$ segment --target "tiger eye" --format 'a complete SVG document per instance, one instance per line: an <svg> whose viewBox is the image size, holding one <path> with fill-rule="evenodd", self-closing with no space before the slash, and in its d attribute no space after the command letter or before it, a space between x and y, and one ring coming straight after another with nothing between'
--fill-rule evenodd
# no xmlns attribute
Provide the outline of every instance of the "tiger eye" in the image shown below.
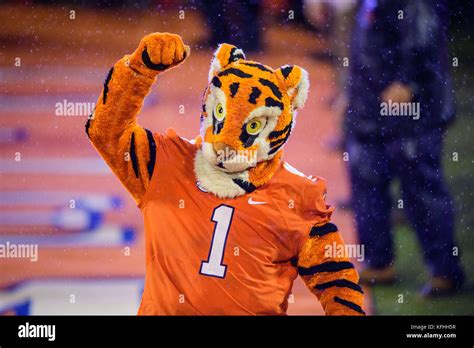
<svg viewBox="0 0 474 348"><path fill-rule="evenodd" d="M221 103L218 103L215 108L215 112L214 113L215 117L218 121L222 121L224 118L224 109Z"/></svg>
<svg viewBox="0 0 474 348"><path fill-rule="evenodd" d="M251 135L255 135L258 134L261 128L262 124L262 122L258 120L253 120L255 121L252 121L247 124L246 129L247 133Z"/></svg>

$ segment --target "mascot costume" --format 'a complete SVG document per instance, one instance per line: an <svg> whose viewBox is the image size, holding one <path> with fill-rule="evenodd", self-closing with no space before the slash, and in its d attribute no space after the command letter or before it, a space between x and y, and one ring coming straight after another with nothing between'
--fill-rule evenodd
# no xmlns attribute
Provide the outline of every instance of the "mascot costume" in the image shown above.
<svg viewBox="0 0 474 348"><path fill-rule="evenodd" d="M285 315L294 279L299 275L319 300L327 315L363 315L362 302L363 292L358 283L358 273L348 258L328 252L327 246L343 246L341 235L330 219L333 209L325 203L326 187L324 180L318 177L307 177L282 160L283 147L291 133L297 110L303 107L308 93L309 84L307 72L298 66L286 65L276 70L245 58L243 50L228 44L220 45L214 55L209 72L209 83L203 98L200 135L193 140L182 139L172 129L163 134L153 133L137 124L137 116L150 89L160 74L182 63L191 52L178 35L166 33L154 33L144 37L135 52L119 60L109 72L95 110L86 124L86 133L97 150L136 201L144 217L146 246L146 276L144 292L139 310L139 315Z"/></svg>

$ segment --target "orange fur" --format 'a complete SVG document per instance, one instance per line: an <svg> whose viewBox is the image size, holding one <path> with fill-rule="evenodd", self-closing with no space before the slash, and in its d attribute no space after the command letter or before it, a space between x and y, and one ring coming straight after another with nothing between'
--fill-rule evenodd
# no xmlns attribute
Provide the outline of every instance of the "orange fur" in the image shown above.
<svg viewBox="0 0 474 348"><path fill-rule="evenodd" d="M150 156L147 144L145 130L136 123L136 117L140 111L145 97L149 92L154 81L153 77L137 74L126 65L130 57L126 56L114 65L114 72L108 84L107 103L103 102L103 93L99 98L89 126L89 136L94 146L137 202L144 193L149 182L149 178L146 174L145 164L149 161ZM137 152L140 174L139 179L135 176L130 159L130 146L132 133L134 133Z"/></svg>
<svg viewBox="0 0 474 348"><path fill-rule="evenodd" d="M325 311L326 315L362 315L356 311L335 301L334 298L338 297L344 300L349 301L361 307L363 304L363 296L360 292L344 287L331 287L321 291L314 288L318 285L339 280L346 280L351 282L357 284L359 280L358 272L353 268L331 272L324 272L302 277L306 285L319 299ZM333 246L333 242L337 245L344 245L343 239L339 232L333 232L320 237L316 236L308 238L299 251L298 266L306 268L323 264L327 262L342 262L349 261L347 255L340 257L333 255L326 255L326 246Z"/></svg>
<svg viewBox="0 0 474 348"><path fill-rule="evenodd" d="M303 267L309 267L320 263L334 261L348 261L348 257L337 257L330 255L326 256L326 251L328 246L332 247L334 242L337 245L344 245L344 243L340 234L341 233L331 233L321 237L315 237L309 238L303 246L300 252L299 261L299 265Z"/></svg>
<svg viewBox="0 0 474 348"><path fill-rule="evenodd" d="M189 48L183 45L180 37L173 34L164 33L158 39L156 35L150 34L142 39L139 46L132 55L127 55L114 65L110 80L106 85L107 93L102 92L97 102L95 110L87 125L88 136L95 147L118 178L138 203L145 192L150 180L147 165L150 160L149 147L145 130L137 124L137 117L143 105L144 99L149 93L159 71L148 69L142 61L142 52L146 48L150 54L151 61L169 63L171 68L180 64L189 53ZM138 177L136 176L131 159L131 145L132 133L134 137L136 155L138 164Z"/></svg>

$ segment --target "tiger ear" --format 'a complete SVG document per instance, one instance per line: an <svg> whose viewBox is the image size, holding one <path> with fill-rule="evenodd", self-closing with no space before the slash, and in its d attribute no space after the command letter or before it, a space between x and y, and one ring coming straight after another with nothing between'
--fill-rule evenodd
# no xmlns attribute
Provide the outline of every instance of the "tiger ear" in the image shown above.
<svg viewBox="0 0 474 348"><path fill-rule="evenodd" d="M222 70L228 65L239 60L245 60L246 58L244 52L240 49L235 46L226 43L220 44L214 54L209 73L209 83L215 75Z"/></svg>
<svg viewBox="0 0 474 348"><path fill-rule="evenodd" d="M309 79L307 71L299 66L285 65L276 70L275 73L280 81L284 89L290 98L292 106L296 109L302 108L304 105L307 99L309 87Z"/></svg>

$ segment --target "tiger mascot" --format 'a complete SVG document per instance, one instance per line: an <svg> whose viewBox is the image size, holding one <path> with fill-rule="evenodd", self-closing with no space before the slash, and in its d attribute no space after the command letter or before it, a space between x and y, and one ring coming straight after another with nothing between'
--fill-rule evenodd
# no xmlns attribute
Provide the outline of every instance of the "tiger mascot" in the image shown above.
<svg viewBox="0 0 474 348"><path fill-rule="evenodd" d="M285 315L293 283L298 274L317 297L327 315L363 315L363 292L358 283L358 274L349 258L327 252L327 246L344 246L336 225L329 221L334 209L325 203L326 187L324 180L318 177L307 177L282 160L282 150L290 135L297 110L303 107L308 93L309 84L307 72L300 67L287 65L275 70L257 62L247 60L242 50L229 44L220 45L214 55L209 72L209 83L203 98L200 135L193 140L182 139L172 129L163 134L153 133L137 124L137 116L150 89L160 74L182 63L191 53L178 34L154 33L144 37L135 51L119 60L109 72L95 110L86 124L86 133L94 146L136 201L144 217L146 253L146 278L138 315Z"/></svg>

